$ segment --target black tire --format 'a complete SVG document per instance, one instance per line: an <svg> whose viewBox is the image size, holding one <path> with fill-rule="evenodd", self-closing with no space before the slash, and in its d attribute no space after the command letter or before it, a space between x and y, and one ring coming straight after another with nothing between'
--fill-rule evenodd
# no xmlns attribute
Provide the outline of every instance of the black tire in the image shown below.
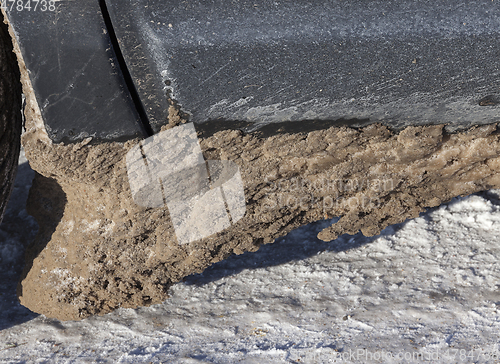
<svg viewBox="0 0 500 364"><path fill-rule="evenodd" d="M1 223L9 197L11 193L17 167L20 149L20 137L22 125L21 109L22 105L20 77L17 60L13 51L12 44L7 25L3 23L3 17L0 12L0 223Z"/></svg>

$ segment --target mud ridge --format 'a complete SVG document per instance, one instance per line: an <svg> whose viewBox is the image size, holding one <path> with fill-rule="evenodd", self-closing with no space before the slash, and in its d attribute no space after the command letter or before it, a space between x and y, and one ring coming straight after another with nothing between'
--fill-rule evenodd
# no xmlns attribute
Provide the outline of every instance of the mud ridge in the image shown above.
<svg viewBox="0 0 500 364"><path fill-rule="evenodd" d="M23 144L31 166L40 174L36 179L50 179L51 183L33 183L34 189L41 185L45 190L30 192L30 212L41 222L54 214L57 224L50 236L38 236L35 244L44 247L31 257L32 263L20 285L20 301L33 311L64 320L85 318L90 315L107 313L119 307L135 307L163 302L168 296L168 287L188 275L199 272L230 255L257 250L260 244L271 243L277 238L302 225L329 217L340 216L340 221L318 234L321 239L332 240L343 233L374 235L389 225L417 216L428 207L436 206L454 197L500 186L500 139L495 125L478 127L464 133L448 135L443 132L443 126L409 127L397 134L380 125L372 125L358 130L346 127L332 127L307 133L281 134L261 138L257 133L245 134L238 130L224 130L202 139L200 143L206 159L232 160L238 165L245 185L246 215L230 228L207 238L184 245L178 245L167 208L141 208L132 199L127 178L125 154L137 141L92 145L85 142L73 145L52 145L39 140L36 128L23 136Z"/></svg>

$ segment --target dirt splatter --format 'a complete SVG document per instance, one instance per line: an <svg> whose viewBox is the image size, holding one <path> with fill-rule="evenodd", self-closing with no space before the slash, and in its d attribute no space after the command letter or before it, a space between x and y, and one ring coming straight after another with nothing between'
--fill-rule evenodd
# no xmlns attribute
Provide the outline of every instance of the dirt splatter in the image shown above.
<svg viewBox="0 0 500 364"><path fill-rule="evenodd" d="M201 144L206 159L232 160L238 165L245 185L246 215L229 229L199 241L179 246L166 208L142 208L133 203L127 179L125 155L136 142L99 144L51 145L39 140L36 132L24 134L23 142L30 165L39 172L30 195L30 212L47 228L37 236L20 288L20 299L22 304L39 313L65 320L107 313L119 307L135 307L162 302L168 297L168 287L187 275L198 272L234 253L257 250L260 244L269 243L299 226L332 216L342 216L339 221L319 234L320 239L331 240L344 233L353 234L360 230L366 235L375 235L387 226L416 216L429 207L436 206L453 197L500 186L500 138L494 125L478 127L461 134L446 135L442 126L410 127L397 134L380 125L372 125L359 130L346 127L336 127L295 134L283 133L263 137L256 133L246 134L238 130L223 130L202 139Z"/></svg>

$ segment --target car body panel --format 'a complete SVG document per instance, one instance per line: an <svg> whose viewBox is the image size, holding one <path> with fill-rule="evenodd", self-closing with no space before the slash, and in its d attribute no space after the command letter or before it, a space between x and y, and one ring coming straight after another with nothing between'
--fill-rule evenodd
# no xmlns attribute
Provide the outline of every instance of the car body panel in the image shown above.
<svg viewBox="0 0 500 364"><path fill-rule="evenodd" d="M500 2L488 0L460 3L450 0L427 1L329 0L290 1L246 0L241 1L219 0L210 1L106 0L124 57L144 103L154 130L165 120L169 103L177 101L195 124L219 119L257 123L254 127L273 122L356 119L351 124L355 126L376 122L382 122L396 129L411 125L447 123L449 131L499 121L500 69Z"/></svg>

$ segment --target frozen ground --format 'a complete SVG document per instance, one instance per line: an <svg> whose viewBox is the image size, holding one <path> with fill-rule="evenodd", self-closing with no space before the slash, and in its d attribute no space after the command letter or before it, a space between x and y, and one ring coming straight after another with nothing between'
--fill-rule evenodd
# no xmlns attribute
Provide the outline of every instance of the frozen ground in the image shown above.
<svg viewBox="0 0 500 364"><path fill-rule="evenodd" d="M500 191L490 191L464 198L458 198L415 219L387 229L375 238L343 236L329 243L320 242L315 236L328 222L313 224L299 229L254 253L235 256L214 266L202 274L189 277L171 289L171 298L160 305L135 310L122 308L114 313L77 322L62 322L32 313L18 304L15 293L16 282L22 268L24 246L33 236L37 226L23 208L33 173L22 156L14 193L0 232L0 363L269 363L389 362L500 363L500 280Z"/></svg>

